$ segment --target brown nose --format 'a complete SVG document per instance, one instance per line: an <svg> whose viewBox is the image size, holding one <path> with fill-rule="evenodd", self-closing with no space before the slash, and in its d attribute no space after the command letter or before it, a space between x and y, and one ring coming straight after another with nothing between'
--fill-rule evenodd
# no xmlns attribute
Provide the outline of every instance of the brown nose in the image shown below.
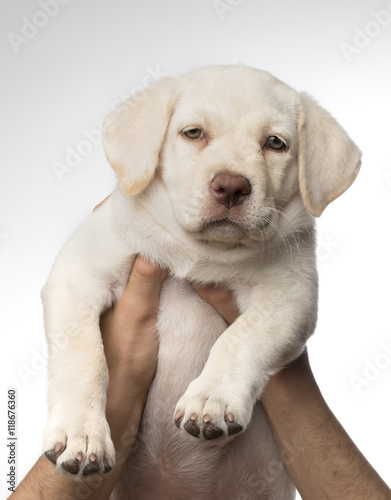
<svg viewBox="0 0 391 500"><path fill-rule="evenodd" d="M234 206L241 204L251 192L251 186L248 180L244 177L240 175L219 174L211 182L212 191L218 202L224 205L229 209Z"/></svg>

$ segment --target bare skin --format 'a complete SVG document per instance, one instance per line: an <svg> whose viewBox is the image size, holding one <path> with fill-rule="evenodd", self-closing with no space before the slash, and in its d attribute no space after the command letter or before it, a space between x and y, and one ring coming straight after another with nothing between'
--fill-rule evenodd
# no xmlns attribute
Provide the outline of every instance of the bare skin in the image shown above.
<svg viewBox="0 0 391 500"><path fill-rule="evenodd" d="M156 369L158 345L155 325L161 285L166 275L165 271L155 267L139 257L136 261L127 287L118 303L102 317L102 332L110 378L107 403L107 416L117 454L117 464L107 476L94 474L80 484L70 478L59 476L52 464L44 456L40 458L11 496L11 500L43 500L57 498L107 500L119 478L136 436L148 390ZM304 500L391 500L391 491L354 444L326 404L315 381L306 353L272 378L262 396L262 402L291 477ZM217 310L230 325L239 314L231 295L228 291L212 287L196 288L200 296ZM294 447L285 445L294 442Z"/></svg>

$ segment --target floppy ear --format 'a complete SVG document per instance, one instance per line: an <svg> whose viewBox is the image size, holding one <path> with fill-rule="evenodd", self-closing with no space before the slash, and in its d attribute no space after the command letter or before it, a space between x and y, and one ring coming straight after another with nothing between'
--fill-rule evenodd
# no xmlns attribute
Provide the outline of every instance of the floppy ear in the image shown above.
<svg viewBox="0 0 391 500"><path fill-rule="evenodd" d="M105 153L107 158L117 175L123 192L129 196L134 195L144 190L152 178L158 165L159 155L172 112L174 90L176 86L174 78L166 78L140 94L126 101L113 110L103 122L103 132L102 136Z"/></svg>
<svg viewBox="0 0 391 500"><path fill-rule="evenodd" d="M312 215L319 217L327 205L343 193L354 181L359 171L361 164L361 152L344 130L329 113L320 106L310 97L304 93L300 93L299 132L299 180L301 194L306 208Z"/></svg>

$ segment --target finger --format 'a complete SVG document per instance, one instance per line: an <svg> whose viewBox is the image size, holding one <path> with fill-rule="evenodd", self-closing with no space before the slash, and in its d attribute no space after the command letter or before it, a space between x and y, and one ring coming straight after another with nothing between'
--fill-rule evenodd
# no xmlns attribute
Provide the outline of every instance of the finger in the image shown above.
<svg viewBox="0 0 391 500"><path fill-rule="evenodd" d="M228 324L232 324L237 318L241 314L231 291L211 285L209 286L201 287L197 286L195 289L201 298L204 300L219 312L220 315L226 320Z"/></svg>
<svg viewBox="0 0 391 500"><path fill-rule="evenodd" d="M132 269L128 283L117 305L117 308L127 310L134 317L142 318L143 317L147 318L155 315L158 306L161 286L168 273L168 271L153 264L141 256L137 256Z"/></svg>
<svg viewBox="0 0 391 500"><path fill-rule="evenodd" d="M161 286L168 273L167 270L151 263L147 259L140 255L138 255L134 263L129 281L130 287L141 287L141 293L148 293L156 290L156 288Z"/></svg>

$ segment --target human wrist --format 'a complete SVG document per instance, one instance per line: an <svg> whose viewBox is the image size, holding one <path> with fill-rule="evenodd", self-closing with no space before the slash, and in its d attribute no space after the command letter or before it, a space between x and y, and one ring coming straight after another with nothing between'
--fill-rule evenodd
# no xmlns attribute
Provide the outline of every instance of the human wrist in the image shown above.
<svg viewBox="0 0 391 500"><path fill-rule="evenodd" d="M299 412L309 404L315 404L319 406L326 406L319 388L313 375L306 352L282 370L270 378L269 382L264 391L261 398L262 403L267 413L276 410L282 414L286 414L289 418L292 412Z"/></svg>
<svg viewBox="0 0 391 500"><path fill-rule="evenodd" d="M128 426L138 426L142 415L149 389L149 384L145 381L135 380L133 377L134 383L124 383L121 385L113 383L109 388L106 409L106 414L110 427L114 427L120 431L126 430ZM122 378L123 382L127 379Z"/></svg>
<svg viewBox="0 0 391 500"><path fill-rule="evenodd" d="M111 432L111 436L116 452L116 461L119 466L122 461L126 459L129 454L137 435L139 428L145 404L146 396L140 394L130 396L126 402L126 405L121 407L117 402L108 402L106 410L106 416Z"/></svg>

